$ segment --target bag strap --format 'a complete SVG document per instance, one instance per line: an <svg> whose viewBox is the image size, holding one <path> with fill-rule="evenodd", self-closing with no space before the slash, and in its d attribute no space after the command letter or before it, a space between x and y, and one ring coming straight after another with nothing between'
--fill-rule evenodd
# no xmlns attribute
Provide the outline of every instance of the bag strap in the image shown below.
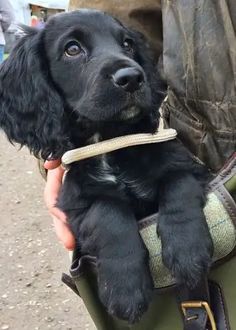
<svg viewBox="0 0 236 330"><path fill-rule="evenodd" d="M185 286L179 286L176 290L177 298L179 305L183 318L184 330L230 330L229 322L227 312L223 295L221 289L218 284L212 281L209 281L205 278L196 288L190 289Z"/></svg>
<svg viewBox="0 0 236 330"><path fill-rule="evenodd" d="M181 311L183 316L184 330L206 330L209 317L208 316L207 310L210 303L210 300L208 284L205 278L195 289L189 289L186 285L181 285L177 287L177 297L179 301ZM214 329L214 321L213 323L213 330L216 330L216 328Z"/></svg>

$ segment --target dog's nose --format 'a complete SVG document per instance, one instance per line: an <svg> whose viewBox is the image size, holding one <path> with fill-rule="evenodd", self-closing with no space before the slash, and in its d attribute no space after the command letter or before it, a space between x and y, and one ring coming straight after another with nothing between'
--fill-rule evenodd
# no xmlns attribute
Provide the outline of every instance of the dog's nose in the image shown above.
<svg viewBox="0 0 236 330"><path fill-rule="evenodd" d="M113 74L112 77L113 82L115 86L123 89L127 92L131 92L131 93L141 88L142 85L144 81L144 76L142 72L138 68L128 67L129 68L124 68L120 69Z"/></svg>

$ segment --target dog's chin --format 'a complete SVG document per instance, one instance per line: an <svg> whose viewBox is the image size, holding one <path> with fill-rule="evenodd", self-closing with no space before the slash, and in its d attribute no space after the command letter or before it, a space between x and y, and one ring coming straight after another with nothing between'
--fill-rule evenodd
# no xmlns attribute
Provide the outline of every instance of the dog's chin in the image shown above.
<svg viewBox="0 0 236 330"><path fill-rule="evenodd" d="M143 113L142 109L138 107L134 106L131 106L131 107L123 109L118 115L117 118L118 119L126 121L127 120L131 120L140 117Z"/></svg>
<svg viewBox="0 0 236 330"><path fill-rule="evenodd" d="M119 111L117 108L115 114L109 113L108 111L105 113L101 111L99 116L99 111L97 111L96 116L91 116L91 113L89 113L85 111L81 111L81 107L79 112L78 110L80 120L83 118L88 121L91 122L96 123L123 122L135 122L139 120L148 113L146 109L140 106L136 105L131 105L120 109ZM86 115L83 114L86 113Z"/></svg>
<svg viewBox="0 0 236 330"><path fill-rule="evenodd" d="M146 113L146 111L140 107L133 105L132 106L126 107L122 109L114 115L109 118L106 119L107 122L123 122L128 124L129 123L134 123L140 120Z"/></svg>

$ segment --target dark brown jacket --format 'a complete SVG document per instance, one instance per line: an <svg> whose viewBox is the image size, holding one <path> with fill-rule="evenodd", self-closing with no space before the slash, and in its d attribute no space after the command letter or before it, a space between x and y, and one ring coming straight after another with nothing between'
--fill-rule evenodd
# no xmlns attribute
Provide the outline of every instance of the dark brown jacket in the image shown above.
<svg viewBox="0 0 236 330"><path fill-rule="evenodd" d="M209 166L213 171L219 170L230 156L236 149L236 12L235 0L222 1L186 0L162 0L162 19L161 17L161 0L70 0L70 10L86 7L104 10L119 18L127 24L140 30L147 36L159 56L162 46L162 28L163 30L163 59L164 73L169 87L168 100L164 107L164 115L171 127L176 129L181 140L192 152Z"/></svg>

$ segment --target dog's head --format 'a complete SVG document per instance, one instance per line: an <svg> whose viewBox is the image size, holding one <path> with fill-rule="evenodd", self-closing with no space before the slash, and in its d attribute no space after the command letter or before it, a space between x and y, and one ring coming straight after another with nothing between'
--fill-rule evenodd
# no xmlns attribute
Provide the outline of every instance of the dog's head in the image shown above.
<svg viewBox="0 0 236 330"><path fill-rule="evenodd" d="M150 56L149 50L143 37L138 33L128 29L115 19L105 13L93 10L81 10L57 15L50 19L43 30L27 29L26 34L20 41L0 69L0 125L5 131L9 139L28 146L36 155L40 153L43 158L47 158L51 154L55 157L61 156L64 151L70 147L71 135L71 126L83 121L95 123L98 128L100 123L116 122L118 127L128 123L133 123L148 114L153 114L158 108L162 99L159 93L159 81L156 70L156 65Z"/></svg>

